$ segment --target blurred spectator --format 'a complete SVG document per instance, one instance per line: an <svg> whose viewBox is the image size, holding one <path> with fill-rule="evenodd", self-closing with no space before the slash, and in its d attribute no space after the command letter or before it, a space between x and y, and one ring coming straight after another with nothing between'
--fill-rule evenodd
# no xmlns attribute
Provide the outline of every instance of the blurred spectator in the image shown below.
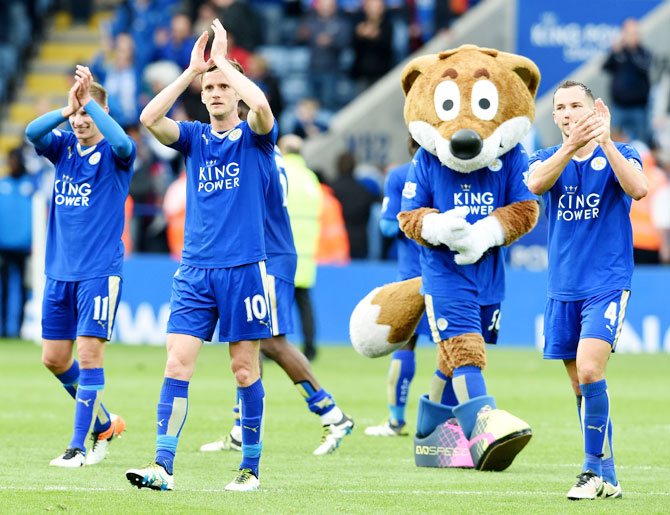
<svg viewBox="0 0 670 515"><path fill-rule="evenodd" d="M356 17L353 40L354 60L352 71L352 77L356 80L359 94L391 69L393 54L392 48L393 36L393 27L390 19L386 12L383 0L364 0L362 13Z"/></svg>
<svg viewBox="0 0 670 515"><path fill-rule="evenodd" d="M245 2L238 0L211 0L212 5L216 10L218 18L228 33L234 36L237 45L252 53L259 44L261 40L260 29L258 18L252 8Z"/></svg>
<svg viewBox="0 0 670 515"><path fill-rule="evenodd" d="M238 62L246 73L246 69L248 68L250 59L252 54L244 48L238 45L234 34L230 33L227 36L227 41L228 45L227 50L227 59Z"/></svg>
<svg viewBox="0 0 670 515"><path fill-rule="evenodd" d="M134 56L134 43L132 37L126 33L121 33L116 36L112 53L111 62L107 62L103 53L99 54L91 66L91 70L98 81L104 86L108 93L108 102L110 109L110 115L122 126L138 123L139 115L139 97L141 86L140 69L135 65Z"/></svg>
<svg viewBox="0 0 670 515"><path fill-rule="evenodd" d="M326 131L331 117L331 113L321 109L318 100L308 97L300 100L297 104L292 112L286 112L282 118L282 124L284 132L294 134L302 138L309 138Z"/></svg>
<svg viewBox="0 0 670 515"><path fill-rule="evenodd" d="M68 5L70 14L74 23L77 24L86 24L89 20L93 11L94 3L89 0L68 0Z"/></svg>
<svg viewBox="0 0 670 515"><path fill-rule="evenodd" d="M278 79L272 73L266 60L262 56L252 53L245 69L245 74L258 85L265 94L268 100L273 113L278 118L283 109L283 103L280 92Z"/></svg>
<svg viewBox="0 0 670 515"><path fill-rule="evenodd" d="M320 224L321 228L317 247L316 260L318 264L325 264L342 266L347 265L350 261L350 253L349 240L342 212L342 207L339 201L336 197L331 187L326 184L322 174L315 172L320 182L322 197L322 208Z"/></svg>
<svg viewBox="0 0 670 515"><path fill-rule="evenodd" d="M193 121L199 121L203 123L209 123L209 114L205 105L203 104L201 94L202 89L200 77L196 77L191 83L187 89L182 95L180 99L186 112L187 118Z"/></svg>
<svg viewBox="0 0 670 515"><path fill-rule="evenodd" d="M186 172L182 171L178 178L167 189L163 203L163 211L167 224L167 243L171 257L176 261L180 261L184 243L184 232L187 194L186 189Z"/></svg>
<svg viewBox="0 0 670 515"><path fill-rule="evenodd" d="M284 12L284 4L290 3L283 0L251 0L252 5L263 21L261 28L262 40L262 44L267 45L278 45L282 43L282 28Z"/></svg>
<svg viewBox="0 0 670 515"><path fill-rule="evenodd" d="M338 176L332 186L335 195L342 205L343 215L349 239L351 257L355 259L364 259L368 257L368 239L367 228L370 216L371 207L377 199L367 188L354 178L354 171L356 163L353 155L349 153L342 153L337 160L337 170Z"/></svg>
<svg viewBox="0 0 670 515"><path fill-rule="evenodd" d="M164 233L165 225L162 214L163 197L173 177L171 172L165 164L159 161L149 147L148 142L153 139L144 129L137 125L133 125L125 128L126 132L135 142L137 150L132 179L129 192L135 204L134 209L135 214L131 230L135 249L141 252L163 252L167 250Z"/></svg>
<svg viewBox="0 0 670 515"><path fill-rule="evenodd" d="M10 172L7 176L0 178L0 285L1 291L0 336L5 337L9 336L14 337L19 335L23 319L26 296L25 275L26 263L29 256L32 243L32 211L31 200L36 188L32 179L26 172L23 160L21 147L11 150L8 157ZM13 324L8 315L11 311L9 304L12 270L17 274L20 286L19 317Z"/></svg>
<svg viewBox="0 0 670 515"><path fill-rule="evenodd" d="M130 33L135 43L135 60L137 65L141 70L151 60L155 50L154 39L156 31L160 28L169 28L173 7L179 0L125 0L120 3L115 11L114 18L108 27L111 37L115 38L119 33Z"/></svg>
<svg viewBox="0 0 670 515"><path fill-rule="evenodd" d="M134 202L132 196L129 194L124 205L124 228L121 239L122 239L124 246L124 257L128 257L134 250L134 244L132 234L132 223L134 211Z"/></svg>
<svg viewBox="0 0 670 515"><path fill-rule="evenodd" d="M634 259L635 264L670 264L670 187L668 179L662 170L658 168L650 149L642 143L633 142L642 159L644 173L648 181L649 192L647 196L640 200L632 202L630 213L633 235Z"/></svg>
<svg viewBox="0 0 670 515"><path fill-rule="evenodd" d="M303 352L310 361L316 357L314 316L310 296L310 290L314 285L316 278L316 254L320 230L319 224L322 206L322 196L319 181L313 171L309 169L300 153L302 148L303 140L297 136L289 134L279 140L278 145L282 153L288 184L287 208L298 258L295 279L295 300L300 314L303 337Z"/></svg>
<svg viewBox="0 0 670 515"><path fill-rule="evenodd" d="M187 68L190 62L191 53L194 45L197 38L193 37L193 28L190 18L185 13L179 12L172 17L169 31L163 28L159 28L155 35L155 41L156 47L151 61L161 61L165 60L174 62L183 70Z"/></svg>
<svg viewBox="0 0 670 515"><path fill-rule="evenodd" d="M612 126L622 128L629 138L649 143L650 139L647 107L650 89L650 83L649 72L652 64L653 56L647 49L640 44L639 22L632 18L624 20L620 36L615 39L612 49L603 66L604 70L611 74L610 91L613 105L612 114Z"/></svg>
<svg viewBox="0 0 670 515"><path fill-rule="evenodd" d="M336 0L315 0L314 9L305 17L298 30L297 39L300 43L306 43L310 48L310 80L313 93L326 109L333 110L339 107L337 92L338 84L342 75L340 60L342 51L350 45L351 37L351 30L347 19L340 15L337 9Z"/></svg>
<svg viewBox="0 0 670 515"><path fill-rule="evenodd" d="M209 39L210 45L213 38L213 32L211 29L211 25L213 21L217 16L217 12L212 3L208 1L205 1L197 7L197 14L193 26L194 35L197 37L201 34L206 31L209 33Z"/></svg>

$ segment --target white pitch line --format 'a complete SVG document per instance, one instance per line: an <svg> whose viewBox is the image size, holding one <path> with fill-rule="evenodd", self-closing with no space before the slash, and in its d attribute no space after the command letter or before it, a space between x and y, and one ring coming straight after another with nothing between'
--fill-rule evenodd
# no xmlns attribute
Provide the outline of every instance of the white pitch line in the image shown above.
<svg viewBox="0 0 670 515"><path fill-rule="evenodd" d="M563 496L563 492L531 491L501 491L457 490L434 491L418 490L381 490L359 489L339 489L335 491L341 494L391 495L412 495L467 496L471 495L480 496L504 496L508 497L517 496ZM97 492L105 491L112 492L128 492L132 487L120 488L77 487L69 486L46 486L42 487L30 486L0 486L0 490L29 491ZM271 494L280 493L292 494L299 493L303 494L311 491L306 489L294 490L281 488L275 489L261 489L260 492ZM670 496L670 492L647 492L643 493L626 491L625 497L650 496ZM178 492L210 493L224 493L225 489L179 489ZM320 492L313 489L314 493Z"/></svg>

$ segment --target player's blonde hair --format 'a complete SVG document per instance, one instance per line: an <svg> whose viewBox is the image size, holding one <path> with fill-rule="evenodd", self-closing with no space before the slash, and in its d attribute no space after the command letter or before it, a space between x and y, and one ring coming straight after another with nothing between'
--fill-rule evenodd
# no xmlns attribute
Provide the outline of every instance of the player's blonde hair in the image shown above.
<svg viewBox="0 0 670 515"><path fill-rule="evenodd" d="M227 61L238 71L242 74L244 75L245 73L243 68L241 64L237 61L228 59ZM217 70L218 68L216 64L212 64L208 69L208 70L200 75L200 77L201 87L202 87L204 75L207 73Z"/></svg>
<svg viewBox="0 0 670 515"><path fill-rule="evenodd" d="M92 82L89 89L90 96L97 102L100 106L105 107L107 106L108 96L106 89L100 84L96 82Z"/></svg>

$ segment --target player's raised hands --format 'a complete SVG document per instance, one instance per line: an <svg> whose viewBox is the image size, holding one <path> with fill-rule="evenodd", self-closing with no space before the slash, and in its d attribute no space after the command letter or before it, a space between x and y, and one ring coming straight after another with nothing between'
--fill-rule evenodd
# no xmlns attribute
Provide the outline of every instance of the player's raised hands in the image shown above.
<svg viewBox="0 0 670 515"><path fill-rule="evenodd" d="M569 135L566 144L575 146L575 150L583 147L592 140L600 136L602 132L603 121L595 111L592 111L586 114L569 128Z"/></svg>
<svg viewBox="0 0 670 515"><path fill-rule="evenodd" d="M611 116L608 108L601 98L595 100L594 109L594 113L601 122L602 132L594 139L601 145L605 143L611 139L610 131L611 123Z"/></svg>
<svg viewBox="0 0 670 515"><path fill-rule="evenodd" d="M68 118L78 111L81 106L77 97L77 93L80 86L79 82L75 82L68 92L68 105L61 110L61 114L64 118Z"/></svg>
<svg viewBox="0 0 670 515"><path fill-rule="evenodd" d="M189 68L193 71L199 74L205 73L213 63L212 59L205 60L205 50L209 36L208 32L204 31L197 40L192 50Z"/></svg>
<svg viewBox="0 0 670 515"><path fill-rule="evenodd" d="M211 27L214 32L214 39L212 44L211 55L213 60L225 60L227 57L227 32L217 17L212 23Z"/></svg>
<svg viewBox="0 0 670 515"><path fill-rule="evenodd" d="M77 64L75 74L75 79L79 86L77 93L77 98L81 106L85 106L91 99L90 93L89 89L93 81L93 76L88 67Z"/></svg>

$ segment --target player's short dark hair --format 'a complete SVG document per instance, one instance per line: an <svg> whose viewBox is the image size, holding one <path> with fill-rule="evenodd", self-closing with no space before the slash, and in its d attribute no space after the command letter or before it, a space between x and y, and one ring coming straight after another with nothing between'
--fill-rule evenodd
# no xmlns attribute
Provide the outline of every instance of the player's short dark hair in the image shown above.
<svg viewBox="0 0 670 515"><path fill-rule="evenodd" d="M557 91L561 89L565 89L573 87L577 87L581 89L591 101L593 103L595 99L593 94L589 87L582 83L577 81L571 80L563 80L556 88L552 96L552 103L554 98Z"/></svg>
<svg viewBox="0 0 670 515"><path fill-rule="evenodd" d="M241 64L237 61L228 59L227 61L238 71L242 74L244 75L245 73L243 68ZM206 72L201 74L200 77L201 86L202 86L204 74L207 73L217 70L218 68L216 64L212 64L208 69Z"/></svg>

